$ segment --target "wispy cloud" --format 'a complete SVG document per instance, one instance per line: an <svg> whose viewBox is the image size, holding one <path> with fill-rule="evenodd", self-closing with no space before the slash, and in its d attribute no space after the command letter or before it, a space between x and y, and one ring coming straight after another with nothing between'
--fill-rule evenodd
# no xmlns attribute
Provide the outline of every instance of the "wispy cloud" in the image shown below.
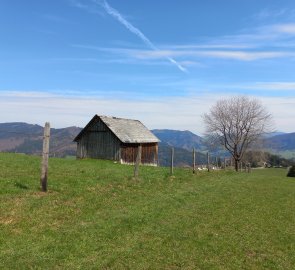
<svg viewBox="0 0 295 270"><path fill-rule="evenodd" d="M182 51L178 50L174 51L170 51L166 50L167 51L163 51L151 52L147 51L135 52L134 55L141 58L157 58L165 56L185 56L204 57L221 58L225 59L229 59L245 61L252 61L261 59L276 58L281 57L294 56L295 53L282 52L270 51L262 52L256 51L238 51L208 50L196 51L198 50L192 51L193 50L186 51Z"/></svg>
<svg viewBox="0 0 295 270"><path fill-rule="evenodd" d="M135 59L154 60L159 60L164 58L171 59L176 58L179 60L176 64L180 64L184 62L200 62L202 58L209 58L224 59L240 61L255 61L267 59L274 59L290 57L295 57L294 43L295 33L295 24L290 23L286 24L274 24L262 26L251 29L244 33L235 35L211 38L207 43L201 44L184 44L160 46L151 50L146 50L130 48L102 48L93 46L79 45L72 45L80 48L96 50L108 52L114 54L118 54ZM149 47L154 48L151 43ZM285 50L288 46L289 50Z"/></svg>
<svg viewBox="0 0 295 270"><path fill-rule="evenodd" d="M106 51L111 53L123 55L127 55L134 58L145 59L160 59L164 57L176 57L213 58L229 59L233 60L246 61L253 61L263 59L268 59L286 57L295 57L295 52L277 51L248 51L226 50L159 50L155 51L141 50L137 50L121 48L95 48L98 50ZM182 60L185 61L194 61L192 60ZM84 48L88 48L85 45Z"/></svg>
<svg viewBox="0 0 295 270"><path fill-rule="evenodd" d="M289 58L292 60L295 56L295 23L283 23L267 24L241 30L235 34L226 36L208 37L201 43L179 44L163 44L156 47L142 32L131 24L117 11L110 7L105 0L91 0L104 7L106 11L128 29L128 30L136 35L152 50L135 48L131 46L113 47L104 48L100 47L85 45L72 45L84 49L94 50L108 52L105 54L112 58L111 55L120 55L120 61L110 59L110 63L116 62L133 64L164 65L163 59L167 59L182 70L186 67L202 67L212 65L214 59L219 59L234 61L250 62L274 59L276 60ZM287 12L284 8L275 15L279 17ZM210 63L204 61L211 60Z"/></svg>
<svg viewBox="0 0 295 270"><path fill-rule="evenodd" d="M294 96L295 94L295 82L255 82L257 83L245 84L236 85L233 87L237 87L241 89L261 90L269 91L273 90L274 91L280 91L278 90L285 91L294 91Z"/></svg>
<svg viewBox="0 0 295 270"><path fill-rule="evenodd" d="M249 44L228 44L215 43L211 44L193 44L175 45L166 45L160 46L167 49L174 49L178 50L179 49L186 49L190 50L195 49L242 49L253 48L253 46Z"/></svg>
<svg viewBox="0 0 295 270"><path fill-rule="evenodd" d="M279 21L277 20L284 21L289 21L294 20L295 16L295 9L293 8L288 7L283 7L281 8L265 8L260 11L253 16L254 20L263 21L263 22L268 21L266 22L273 21Z"/></svg>
<svg viewBox="0 0 295 270"><path fill-rule="evenodd" d="M135 27L129 22L115 9L108 4L106 0L98 1L94 0L95 2L99 4L105 9L107 13L113 17L119 22L123 25L131 32L141 39L146 45L152 49L152 50L157 51L158 49L139 29ZM186 72L187 70L171 57L167 56L169 57L166 57L169 61L178 67L181 71Z"/></svg>
<svg viewBox="0 0 295 270"><path fill-rule="evenodd" d="M284 16L287 16L293 12L289 11L291 10L286 8L276 9L265 8L259 12L258 13L254 15L254 18L261 20L263 20L271 18L276 18Z"/></svg>
<svg viewBox="0 0 295 270"><path fill-rule="evenodd" d="M68 1L72 7L78 8L90 13L97 14L101 16L104 16L103 12L99 11L96 7L97 6L93 6L89 5L91 4L88 0L86 4L80 0L68 0Z"/></svg>
<svg viewBox="0 0 295 270"><path fill-rule="evenodd" d="M136 35L137 37L143 41L146 46L155 51L158 51L158 48L144 35L142 31L135 27L135 26L125 19L123 15L117 10L111 6L110 6L106 0L93 0L91 1L99 5L111 16L115 19L127 29L132 33ZM187 72L187 69L185 68L179 63L174 59L172 57L166 56L165 58L173 64L178 67L178 69L182 71L183 72ZM75 4L76 7L84 9L88 6L84 5L83 5L75 0L72 0Z"/></svg>
<svg viewBox="0 0 295 270"><path fill-rule="evenodd" d="M287 24L281 24L275 25L273 26L273 30L278 32L278 33L294 35L295 33L295 23L291 23Z"/></svg>
<svg viewBox="0 0 295 270"><path fill-rule="evenodd" d="M256 44L256 46L275 46L276 44L275 42L284 40L286 42L292 41L295 36L295 23L277 23L275 24L270 24L257 27L253 29L249 30L248 29L249 33L245 34L229 36L228 38L239 43L241 42L243 43L248 41L248 42Z"/></svg>

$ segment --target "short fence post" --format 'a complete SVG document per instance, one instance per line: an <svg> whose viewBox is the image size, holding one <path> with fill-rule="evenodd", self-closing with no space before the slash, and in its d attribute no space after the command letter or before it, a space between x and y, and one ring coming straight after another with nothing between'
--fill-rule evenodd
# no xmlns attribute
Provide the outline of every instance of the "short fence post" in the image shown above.
<svg viewBox="0 0 295 270"><path fill-rule="evenodd" d="M210 156L208 151L207 153L207 169L209 173L210 171Z"/></svg>
<svg viewBox="0 0 295 270"><path fill-rule="evenodd" d="M139 166L141 162L141 157L142 147L143 146L139 145L137 150L136 163L135 161L134 177L137 178L138 178L139 174Z"/></svg>
<svg viewBox="0 0 295 270"><path fill-rule="evenodd" d="M48 167L49 149L50 129L50 123L46 121L44 129L43 146L42 156L41 171L41 176L40 180L41 188L42 191L45 192L47 191L47 187L48 171Z"/></svg>
<svg viewBox="0 0 295 270"><path fill-rule="evenodd" d="M195 167L196 163L195 165L196 158L195 160L196 157L195 148L193 148L193 173L195 173Z"/></svg>
<svg viewBox="0 0 295 270"><path fill-rule="evenodd" d="M226 158L224 158L224 169L226 169Z"/></svg>
<svg viewBox="0 0 295 270"><path fill-rule="evenodd" d="M174 160L174 149L172 146L171 151L171 163L170 174L173 175Z"/></svg>
<svg viewBox="0 0 295 270"><path fill-rule="evenodd" d="M251 171L251 163L248 163L248 173L252 172Z"/></svg>

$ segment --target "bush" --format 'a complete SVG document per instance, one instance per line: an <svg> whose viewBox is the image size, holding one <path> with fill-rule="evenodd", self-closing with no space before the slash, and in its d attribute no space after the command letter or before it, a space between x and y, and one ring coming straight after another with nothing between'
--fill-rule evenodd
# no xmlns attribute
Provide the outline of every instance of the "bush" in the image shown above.
<svg viewBox="0 0 295 270"><path fill-rule="evenodd" d="M294 165L290 167L288 172L287 177L295 177L295 166Z"/></svg>

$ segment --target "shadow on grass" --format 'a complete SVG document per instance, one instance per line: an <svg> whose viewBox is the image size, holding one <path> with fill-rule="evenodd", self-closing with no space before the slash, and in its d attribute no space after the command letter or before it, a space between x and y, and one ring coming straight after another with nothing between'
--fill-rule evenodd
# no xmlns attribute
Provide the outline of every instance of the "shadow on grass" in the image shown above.
<svg viewBox="0 0 295 270"><path fill-rule="evenodd" d="M21 189L27 189L25 190L29 189L28 186L25 185L18 182L17 183L16 181L15 186Z"/></svg>

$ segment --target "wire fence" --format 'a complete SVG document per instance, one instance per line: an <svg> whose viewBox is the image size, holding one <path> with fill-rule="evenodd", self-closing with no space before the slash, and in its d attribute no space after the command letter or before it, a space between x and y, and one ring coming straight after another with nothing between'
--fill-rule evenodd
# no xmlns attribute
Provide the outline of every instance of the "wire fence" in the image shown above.
<svg viewBox="0 0 295 270"><path fill-rule="evenodd" d="M170 167L171 174L173 174L173 167L183 167L190 168L194 174L198 171L210 171L226 169L230 170L235 170L234 161L231 157L214 153L197 151L193 148L191 151L191 158L187 157L183 158L183 154L178 154L174 147L170 147L170 156L167 152L161 159L158 155L158 166ZM9 148L9 142L7 142L7 147L0 144L0 152L7 152L31 154L35 155L42 156L43 131L33 132L25 132L6 130L0 129L0 138L12 139L12 145L14 140L20 139L22 143L16 144L16 147ZM54 142L50 144L50 148L49 157L75 157L74 144L71 137L68 143L71 144L71 149L65 154L61 154L61 150L65 150L67 146L63 145L61 146L54 141ZM250 166L248 162L240 162L237 169L241 170L250 171ZM188 150L186 154L190 153Z"/></svg>

